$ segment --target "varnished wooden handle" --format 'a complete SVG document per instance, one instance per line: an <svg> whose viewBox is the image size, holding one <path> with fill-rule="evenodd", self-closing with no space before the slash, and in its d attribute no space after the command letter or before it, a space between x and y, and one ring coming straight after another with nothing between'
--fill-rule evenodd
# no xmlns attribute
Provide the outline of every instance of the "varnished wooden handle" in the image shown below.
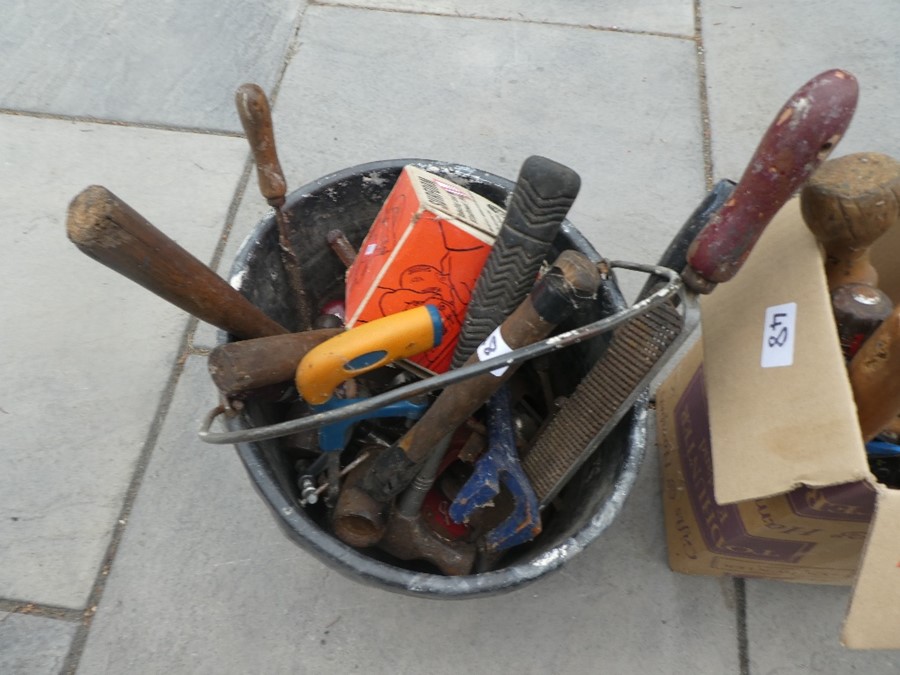
<svg viewBox="0 0 900 675"><path fill-rule="evenodd" d="M729 199L692 244L688 252L689 267L685 272L685 281L697 292L709 292L718 283L728 281L737 273L764 229L775 215L826 158L845 132L855 111L858 97L858 85L854 76L844 70L831 70L820 74L806 83L783 106L765 133L747 167Z"/></svg>
<svg viewBox="0 0 900 675"><path fill-rule="evenodd" d="M90 186L77 195L68 206L67 233L70 240L84 253L198 318L242 338L253 338L286 333L286 329L270 318L206 266L150 223L127 204L102 186Z"/></svg>
<svg viewBox="0 0 900 675"><path fill-rule="evenodd" d="M900 411L900 307L898 307L865 342L853 358L849 368L849 375L858 411L858 417L864 440L869 441L893 422Z"/></svg>
<svg viewBox="0 0 900 675"><path fill-rule="evenodd" d="M900 220L900 163L889 156L877 153L857 153L827 161L811 178L801 191L801 209L806 224L823 246L826 254L826 271L830 290L846 284L864 283L874 286L878 280L877 272L869 260L869 249L877 239Z"/></svg>
<svg viewBox="0 0 900 675"><path fill-rule="evenodd" d="M212 379L220 391L229 397L271 385L293 381L298 364L309 351L329 339L343 333L342 328L307 331L228 343L214 348L208 357L208 368Z"/></svg>
<svg viewBox="0 0 900 675"><path fill-rule="evenodd" d="M247 83L240 86L235 92L235 104L253 154L257 170L260 192L272 205L278 207L284 200L286 192L286 181L278 158L275 141L273 124L268 99L260 86L253 83Z"/></svg>

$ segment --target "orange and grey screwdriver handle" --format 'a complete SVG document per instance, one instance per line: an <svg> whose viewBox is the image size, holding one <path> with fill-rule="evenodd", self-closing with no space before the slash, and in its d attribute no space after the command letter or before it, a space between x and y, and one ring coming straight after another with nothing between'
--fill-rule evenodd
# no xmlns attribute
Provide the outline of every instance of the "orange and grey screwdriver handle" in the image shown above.
<svg viewBox="0 0 900 675"><path fill-rule="evenodd" d="M849 376L857 408L860 427L865 441L869 441L894 422L900 410L900 306L874 331L850 362Z"/></svg>
<svg viewBox="0 0 900 675"><path fill-rule="evenodd" d="M246 83L237 88L235 95L235 104L253 154L256 165L260 192L274 208L278 208L283 204L287 190L286 181L278 157L270 108L266 95L260 86L254 83Z"/></svg>
<svg viewBox="0 0 900 675"><path fill-rule="evenodd" d="M299 393L310 404L317 405L328 402L337 386L346 380L383 366L399 359L410 357L428 350L440 344L443 337L443 326L438 309L432 305L424 305L362 324L333 337L310 350L302 359L296 369L295 383Z"/></svg>
<svg viewBox="0 0 900 675"><path fill-rule="evenodd" d="M269 317L209 268L150 223L126 203L102 186L90 186L77 195L69 205L66 228L69 239L84 253L196 317L241 338L255 338L288 333L286 329Z"/></svg>
<svg viewBox="0 0 900 675"><path fill-rule="evenodd" d="M684 281L696 293L709 293L718 284L729 280L737 273L767 224L794 193L827 157L844 134L854 114L858 97L858 85L854 76L846 71L834 69L820 74L803 85L783 106L766 132L730 198L692 244L688 252L688 265L683 274Z"/></svg>
<svg viewBox="0 0 900 675"><path fill-rule="evenodd" d="M869 250L873 243L900 220L900 163L887 155L866 152L848 155L825 162L804 187L801 193L801 210L805 222L823 248L826 255L825 268L829 290L834 291L839 285L856 284L877 285L878 275L869 258Z"/></svg>

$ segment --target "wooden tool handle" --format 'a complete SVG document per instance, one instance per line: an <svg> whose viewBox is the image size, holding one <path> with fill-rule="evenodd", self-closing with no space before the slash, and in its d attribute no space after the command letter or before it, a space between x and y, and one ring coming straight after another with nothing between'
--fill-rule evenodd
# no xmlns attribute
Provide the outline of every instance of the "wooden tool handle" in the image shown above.
<svg viewBox="0 0 900 675"><path fill-rule="evenodd" d="M853 358L849 367L849 376L857 407L859 423L865 441L870 440L892 423L900 410L900 307L898 307L865 342Z"/></svg>
<svg viewBox="0 0 900 675"><path fill-rule="evenodd" d="M862 283L877 286L878 276L869 259L869 249L877 239L900 220L900 163L889 156L877 153L856 153L828 161L815 173L801 192L801 210L806 224L825 249L826 258L825 268L830 290L845 284Z"/></svg>
<svg viewBox="0 0 900 675"><path fill-rule="evenodd" d="M235 104L253 154L257 170L260 192L276 208L283 203L286 192L286 181L277 155L272 118L267 97L259 84L247 83L240 86L235 92Z"/></svg>
<svg viewBox="0 0 900 675"><path fill-rule="evenodd" d="M685 282L698 293L709 293L716 284L731 279L738 271L766 226L793 194L825 159L844 134L855 110L858 97L858 85L853 75L843 70L830 70L813 78L797 91L782 108L764 135L731 197L689 248Z"/></svg>
<svg viewBox="0 0 900 675"><path fill-rule="evenodd" d="M219 390L228 397L234 397L249 391L275 384L290 382L294 379L298 364L310 350L344 331L341 327L280 335L228 343L214 348L208 357L208 367L210 375Z"/></svg>
<svg viewBox="0 0 900 675"><path fill-rule="evenodd" d="M90 186L77 195L68 206L67 236L84 253L198 318L242 338L253 338L286 333L286 329L271 319L205 265L156 228L128 205L102 186Z"/></svg>

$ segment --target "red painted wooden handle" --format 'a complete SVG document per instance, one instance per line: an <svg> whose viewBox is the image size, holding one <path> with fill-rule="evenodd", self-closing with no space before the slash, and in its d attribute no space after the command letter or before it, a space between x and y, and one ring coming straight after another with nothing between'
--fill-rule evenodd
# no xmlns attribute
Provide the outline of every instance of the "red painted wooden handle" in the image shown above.
<svg viewBox="0 0 900 675"><path fill-rule="evenodd" d="M696 292L708 293L718 283L728 281L738 272L766 225L827 157L844 134L854 114L858 97L858 85L854 76L846 71L835 69L819 74L800 88L784 105L764 135L743 175L730 198L714 216L690 247L685 280Z"/></svg>

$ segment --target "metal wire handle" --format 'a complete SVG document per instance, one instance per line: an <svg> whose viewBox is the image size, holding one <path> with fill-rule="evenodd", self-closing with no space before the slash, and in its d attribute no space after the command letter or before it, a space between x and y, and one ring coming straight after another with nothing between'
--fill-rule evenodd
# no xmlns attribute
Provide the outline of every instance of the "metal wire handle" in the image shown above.
<svg viewBox="0 0 900 675"><path fill-rule="evenodd" d="M347 406L270 425L229 432L213 432L209 430L214 420L226 411L226 406L219 405L206 415L198 433L200 440L212 444L234 444L268 440L315 428L376 410L386 405L427 393L493 370L517 364L575 344L609 331L677 294L684 299L684 287L680 274L666 267L623 261L608 261L608 267L635 271L666 278L666 283L646 298L613 315L495 357L408 384Z"/></svg>

